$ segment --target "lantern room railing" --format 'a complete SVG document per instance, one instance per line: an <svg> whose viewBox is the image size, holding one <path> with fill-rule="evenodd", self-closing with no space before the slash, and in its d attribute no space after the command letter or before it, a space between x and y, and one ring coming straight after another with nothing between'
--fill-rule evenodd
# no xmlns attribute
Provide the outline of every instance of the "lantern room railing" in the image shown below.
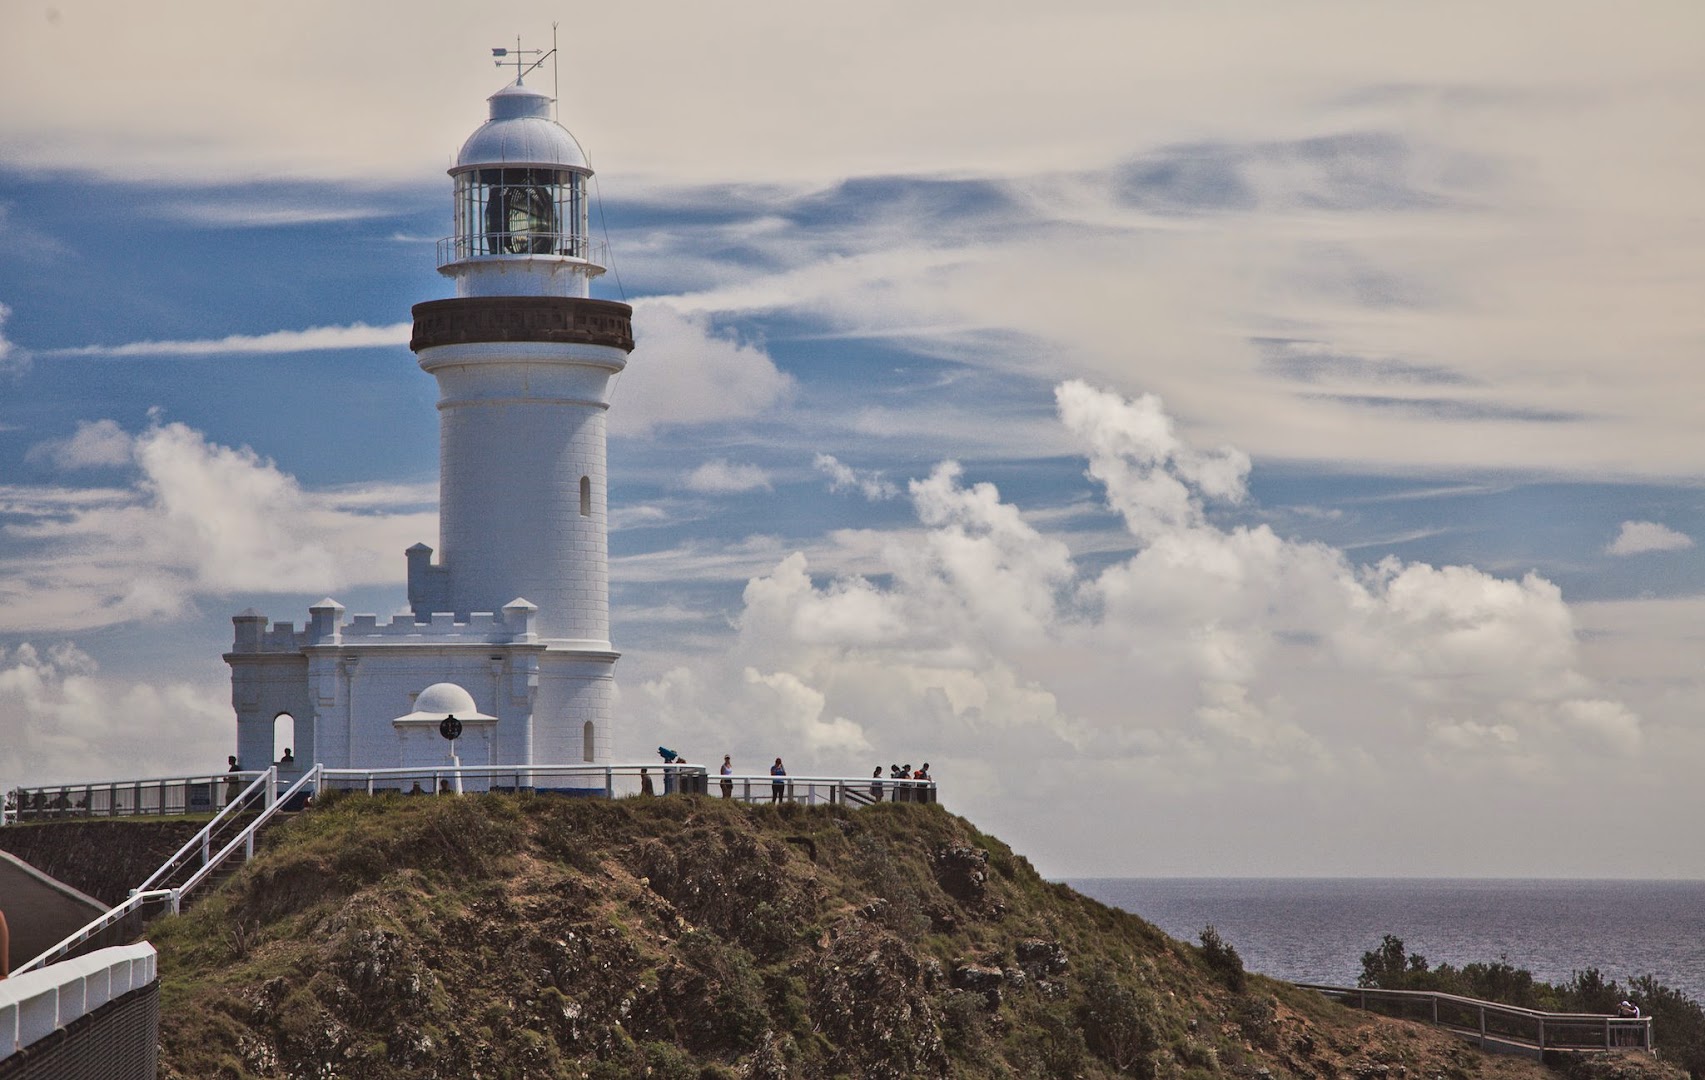
<svg viewBox="0 0 1705 1080"><path fill-rule="evenodd" d="M522 257L546 257L584 264L601 272L608 262L608 245L583 234L528 231L509 233L486 232L448 237L437 241L437 264L438 268L474 260Z"/></svg>

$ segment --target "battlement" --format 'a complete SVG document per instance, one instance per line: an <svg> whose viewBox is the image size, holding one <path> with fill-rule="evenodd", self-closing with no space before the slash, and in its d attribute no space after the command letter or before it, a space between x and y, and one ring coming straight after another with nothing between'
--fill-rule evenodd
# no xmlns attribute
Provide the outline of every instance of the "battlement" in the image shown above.
<svg viewBox="0 0 1705 1080"><path fill-rule="evenodd" d="M357 614L345 623L342 618L345 608L330 597L309 608L309 622L299 631L290 620L268 624L266 616L250 608L234 617L233 654L290 654L315 646L405 643L532 644L539 640L536 627L538 607L519 597L497 612L471 612L460 622L454 612L434 612L425 620L405 611L382 623L375 614Z"/></svg>

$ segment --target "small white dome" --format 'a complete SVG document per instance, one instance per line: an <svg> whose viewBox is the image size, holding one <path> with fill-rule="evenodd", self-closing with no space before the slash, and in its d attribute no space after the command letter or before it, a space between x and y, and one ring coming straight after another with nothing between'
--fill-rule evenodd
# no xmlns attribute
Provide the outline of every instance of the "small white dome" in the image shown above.
<svg viewBox="0 0 1705 1080"><path fill-rule="evenodd" d="M427 722L436 723L452 714L465 723L490 722L497 719L477 711L474 701L468 691L456 684L445 682L430 685L416 696L415 711L395 719L393 723L401 724Z"/></svg>
<svg viewBox="0 0 1705 1080"><path fill-rule="evenodd" d="M490 119L470 136L459 152L453 172L479 166L522 166L573 169L590 172L586 155L573 135L550 117L550 96L517 83L504 88L490 96Z"/></svg>
<svg viewBox="0 0 1705 1080"><path fill-rule="evenodd" d="M416 697L415 712L419 714L435 714L441 716L452 714L466 716L478 712L469 692L455 683L433 683Z"/></svg>

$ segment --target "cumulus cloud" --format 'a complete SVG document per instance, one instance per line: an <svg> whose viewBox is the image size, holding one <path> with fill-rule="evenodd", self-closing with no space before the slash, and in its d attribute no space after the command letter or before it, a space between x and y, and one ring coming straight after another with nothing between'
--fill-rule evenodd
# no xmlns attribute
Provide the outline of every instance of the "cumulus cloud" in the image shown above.
<svg viewBox="0 0 1705 1080"><path fill-rule="evenodd" d="M723 459L716 459L702 464L690 472L683 480L683 485L689 490L709 494L725 494L746 492L756 490L770 490L772 486L768 474L756 465L731 463Z"/></svg>
<svg viewBox="0 0 1705 1080"><path fill-rule="evenodd" d="M830 488L831 492L853 491L859 493L868 501L878 501L896 497L899 493L898 487L885 479L880 471L860 471L846 465L833 456L825 453L818 453L814 459L814 466L830 478Z"/></svg>
<svg viewBox="0 0 1705 1080"><path fill-rule="evenodd" d="M26 456L27 460L38 462L46 461L64 470L100 467L116 467L131 464L134 459L134 440L114 420L104 419L92 422L80 422L73 436L63 440L50 440L31 447Z"/></svg>
<svg viewBox="0 0 1705 1080"><path fill-rule="evenodd" d="M1302 781L1346 794L1401 789L1418 782L1447 785L1473 770L1538 784L1584 752L1634 755L1641 746L1642 720L1629 706L1608 698L1581 669L1575 621L1557 586L1533 574L1511 580L1468 567L1385 561L1361 566L1327 545L1284 539L1267 526L1220 526L1213 508L1247 500L1248 457L1228 446L1204 451L1184 443L1160 400L1129 398L1074 382L1057 389L1058 411L1128 535L1127 552L1110 564L1083 565L991 484L968 480L961 465L947 461L907 486L917 527L887 534L879 576L816 576L797 551L747 583L730 656L682 666L640 687L650 717L729 745L787 745L823 768L841 768L861 738L882 758L952 760L955 805L996 814L1016 798L1040 817L1084 785L1142 785L1144 799Z"/></svg>
<svg viewBox="0 0 1705 1080"><path fill-rule="evenodd" d="M180 775L217 768L220 757L203 751L229 742L231 721L227 687L182 682L128 682L103 678L94 659L71 641L42 646L27 642L0 650L0 743L6 746L0 781L4 786L90 779Z"/></svg>
<svg viewBox="0 0 1705 1080"><path fill-rule="evenodd" d="M0 630L71 630L181 613L199 597L243 591L322 593L360 583L395 581L402 576L400 553L410 544L436 533L435 515L410 508L424 494L411 489L311 491L249 449L219 446L184 424L157 422L133 435L108 420L82 424L70 439L38 445L36 457L68 469L113 465L127 469L126 485L96 489L15 486L0 487L0 501L9 519L0 532L6 543L0 566Z"/></svg>
<svg viewBox="0 0 1705 1080"><path fill-rule="evenodd" d="M660 426L736 421L758 416L791 394L795 382L778 368L761 346L714 328L707 315L684 313L662 300L636 302L634 310L636 348L614 389L615 406L608 419L613 434L638 435Z"/></svg>
<svg viewBox="0 0 1705 1080"><path fill-rule="evenodd" d="M1605 549L1606 553L1615 556L1626 556L1654 552L1685 550L1694 547L1694 542L1691 537L1659 523L1646 521L1627 521L1622 523L1618 535Z"/></svg>

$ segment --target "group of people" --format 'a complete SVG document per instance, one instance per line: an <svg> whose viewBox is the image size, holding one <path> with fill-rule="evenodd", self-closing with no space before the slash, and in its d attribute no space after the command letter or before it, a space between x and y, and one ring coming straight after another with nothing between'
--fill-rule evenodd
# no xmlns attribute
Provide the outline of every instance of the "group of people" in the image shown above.
<svg viewBox="0 0 1705 1080"><path fill-rule="evenodd" d="M912 765L891 765L891 780L904 780L912 783L894 784L893 802L934 802L934 789L927 761L914 772ZM683 793L707 793L703 774L678 774L677 770L686 764L686 759L677 752L660 747L659 751L665 761L665 795L679 790ZM768 770L772 778L770 802L778 805L787 798L788 774L782 758L778 756ZM734 786L731 755L724 754L719 770L719 786L722 799L732 798ZM880 766L874 771L870 792L872 801L882 801L885 785ZM652 777L647 768L640 768L641 796L655 795Z"/></svg>
<svg viewBox="0 0 1705 1080"><path fill-rule="evenodd" d="M891 764L888 781L911 781L911 783L891 784L893 791L892 802L934 802L934 788L929 763L925 761L915 772L909 762L905 765ZM873 772L869 792L873 802L882 802L885 787L882 768L878 765Z"/></svg>

